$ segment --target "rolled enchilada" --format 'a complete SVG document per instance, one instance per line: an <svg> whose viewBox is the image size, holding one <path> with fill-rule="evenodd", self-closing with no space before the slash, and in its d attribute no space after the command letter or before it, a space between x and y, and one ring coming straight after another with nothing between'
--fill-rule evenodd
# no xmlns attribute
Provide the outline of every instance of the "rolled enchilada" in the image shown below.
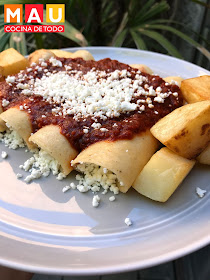
<svg viewBox="0 0 210 280"><path fill-rule="evenodd" d="M101 141L91 145L80 153L72 163L72 166L79 171L84 171L84 167L90 164L93 165L99 166L108 170L115 174L117 178L117 186L121 192L127 192L138 175L148 161L155 152L158 146L158 142L151 134L149 130L136 136L132 139L128 140L108 141Z"/></svg>
<svg viewBox="0 0 210 280"><path fill-rule="evenodd" d="M27 92L28 88L26 85L30 84L30 80L38 75L33 76L34 71L37 75L37 72L42 68L46 69L48 65L43 61L48 60L52 57L52 61L54 61L54 72L57 66L54 57L62 51L56 50L52 50L52 52L48 50L38 50L33 53L29 56L29 60L31 65L35 65L32 68L28 67L26 71L21 71L17 75L13 76L9 76L6 80L7 81L0 84L0 97L2 105L0 108L0 132L4 132L7 128L6 123L11 129L15 130L23 138L27 145L29 149L32 149L36 146L31 142L31 144L28 140L32 133L33 133L33 129L30 117L31 109L34 105L33 99L27 98ZM63 50L61 54L69 54L69 57L75 58L80 57L86 60L94 59L88 51L84 50L81 50L74 53L69 53L64 51ZM25 93L24 97L18 98L17 97L21 90ZM15 82L15 78L18 82L16 84L16 90L17 91L13 92L13 86ZM39 65L39 59L42 59ZM19 102L16 100L19 99ZM42 110L43 112L43 105Z"/></svg>
<svg viewBox="0 0 210 280"><path fill-rule="evenodd" d="M52 57L47 61L41 61L39 65L33 66L20 74L24 77L17 76L17 80L8 82L9 92L13 90L14 101L9 93L3 97L9 100L8 109L1 116L13 129L18 129L9 116L9 112L16 110L25 114L25 120L29 123L26 142L35 144L46 151L52 156L59 161L66 175L71 171L70 162L79 154L77 158L72 162L73 167L82 170L79 165L85 164L94 164L104 168L115 174L121 190L126 193L138 174L157 148L157 142L149 132L149 128L162 117L183 104L179 88L175 85L167 85L160 77L142 72L138 69L111 59L105 59L98 61L86 61L80 58L58 58Z"/></svg>
<svg viewBox="0 0 210 280"><path fill-rule="evenodd" d="M6 126L4 121L0 118L0 132L4 132L6 130ZM0 106L0 115L3 111L2 106Z"/></svg>

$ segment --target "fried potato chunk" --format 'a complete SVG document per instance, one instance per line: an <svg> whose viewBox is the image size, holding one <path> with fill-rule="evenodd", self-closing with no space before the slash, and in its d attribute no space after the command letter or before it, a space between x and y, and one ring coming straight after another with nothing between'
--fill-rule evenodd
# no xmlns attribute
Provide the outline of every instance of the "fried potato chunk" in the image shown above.
<svg viewBox="0 0 210 280"><path fill-rule="evenodd" d="M17 73L21 70L23 70L28 66L29 66L28 60L22 55L14 49L12 48L10 48L0 53L0 76L1 80L2 80L9 75L13 75Z"/></svg>
<svg viewBox="0 0 210 280"><path fill-rule="evenodd" d="M148 65L140 64L131 64L130 66L134 68L136 68L140 70L142 72L144 72L152 75L153 73L152 69L147 66Z"/></svg>
<svg viewBox="0 0 210 280"><path fill-rule="evenodd" d="M5 123L0 117L0 132L4 132L7 128ZM3 110L1 106L0 107L0 115L3 111Z"/></svg>
<svg viewBox="0 0 210 280"><path fill-rule="evenodd" d="M51 57L56 57L56 56L61 58L75 58L80 57L87 61L90 60L94 60L94 59L90 52L89 52L85 50L79 50L73 53L67 51L55 49L48 50L44 49L40 49L30 54L28 59L30 64L34 62L35 63L39 63L39 59L41 58L45 60L47 60Z"/></svg>
<svg viewBox="0 0 210 280"><path fill-rule="evenodd" d="M162 143L166 146L171 150L183 157L190 159L194 159L205 149L208 144L210 140L210 101L204 101L195 103L191 104L188 104L177 109L158 121L151 129L152 134Z"/></svg>
<svg viewBox="0 0 210 280"><path fill-rule="evenodd" d="M183 78L178 76L171 76L163 78L164 81L170 84L177 84L180 88L181 84L182 80L183 82Z"/></svg>
<svg viewBox="0 0 210 280"><path fill-rule="evenodd" d="M53 52L55 56L59 57L70 58L75 58L80 57L87 61L90 60L94 60L94 58L91 53L85 50L80 50L73 53L66 51L62 50L52 49L53 50L49 50Z"/></svg>
<svg viewBox="0 0 210 280"><path fill-rule="evenodd" d="M210 143L203 152L199 155L197 159L198 161L199 162L203 164L210 165Z"/></svg>
<svg viewBox="0 0 210 280"><path fill-rule="evenodd" d="M153 200L161 202L165 202L174 192L177 188L194 166L195 162L194 160L189 160L178 155L168 149L169 148L164 147L153 155L152 157L140 173L133 185L133 188L143 195Z"/></svg>
<svg viewBox="0 0 210 280"><path fill-rule="evenodd" d="M52 49L50 50L55 56L59 57L68 58L72 58L72 53L70 52L57 49Z"/></svg>
<svg viewBox="0 0 210 280"><path fill-rule="evenodd" d="M39 59L42 59L47 60L51 57L54 57L55 56L53 52L49 50L44 49L41 49L37 50L30 54L28 58L30 65L33 63L39 64L37 63L39 63Z"/></svg>
<svg viewBox="0 0 210 280"><path fill-rule="evenodd" d="M182 81L181 84L181 90L184 98L188 103L192 103L206 100L210 100L210 75L205 75L199 77L187 79Z"/></svg>

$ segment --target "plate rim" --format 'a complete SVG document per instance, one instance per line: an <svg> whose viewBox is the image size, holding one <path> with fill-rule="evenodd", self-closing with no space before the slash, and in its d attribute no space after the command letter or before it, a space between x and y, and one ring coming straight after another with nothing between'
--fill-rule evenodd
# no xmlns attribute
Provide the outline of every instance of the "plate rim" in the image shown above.
<svg viewBox="0 0 210 280"><path fill-rule="evenodd" d="M129 263L129 267L117 265L119 266L114 265L104 268L96 268L84 269L80 268L76 269L62 269L62 270L58 268L52 269L52 267L41 267L34 265L20 264L19 262L3 260L0 256L0 265L1 265L26 271L31 271L39 273L59 275L69 275L78 276L93 275L104 274L117 273L146 268L164 263L165 262L170 261L188 254L205 246L210 244L210 234L198 240L192 244L189 244L183 248L179 248L168 253L164 253L161 257L150 258L145 261L140 260L140 263L137 261ZM70 51L74 51L83 49L88 50L93 50L98 49L103 50L126 50L139 53L137 52L148 54L146 55L152 54L156 56L165 57L169 59L174 60L178 63L180 61L190 66L196 67L201 70L205 71L208 76L210 73L207 69L201 67L190 62L167 55L154 52L140 50L136 49L99 46L95 47L83 47L63 48L62 50Z"/></svg>

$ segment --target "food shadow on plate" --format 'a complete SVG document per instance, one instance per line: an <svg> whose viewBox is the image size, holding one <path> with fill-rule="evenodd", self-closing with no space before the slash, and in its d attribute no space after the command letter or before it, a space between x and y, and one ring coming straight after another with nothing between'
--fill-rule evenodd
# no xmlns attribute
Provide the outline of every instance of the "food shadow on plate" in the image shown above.
<svg viewBox="0 0 210 280"><path fill-rule="evenodd" d="M75 221L75 217L79 217L78 213L86 225L85 218L90 226L89 231L95 234L105 234L134 229L141 229L143 230L150 229L152 225L165 221L169 222L177 212L192 211L201 201L196 194L195 188L199 187L209 191L210 187L209 183L210 177L209 166L197 165L166 203L155 202L138 194L135 190L131 189L125 194L116 195L116 200L110 203L109 198L114 195L110 191L105 195L100 191L98 194L101 199L99 206L95 209L92 205L92 201L94 194L90 191L87 193L81 193L77 190L70 190L64 193L61 190L72 182L78 182L75 180L76 172L74 171L62 181L58 181L52 174L49 177L36 180L30 184L26 184L23 179L19 180L15 178L15 181L18 186L20 192L14 193L20 200L24 190L30 194L34 198L30 207L35 210L35 208L40 211L45 211L49 203L54 203L52 210L60 210L62 215L66 217L69 215L69 224L78 225L77 221ZM8 153L7 163L11 166L13 174L9 174L9 177L14 176L18 173L24 173L24 177L29 174L19 169L19 165L24 163L31 155L29 152L25 153L23 149L13 151L1 146L1 151L4 150ZM133 224L131 228L125 225L124 221L128 216ZM0 163L4 164L4 160L0 159ZM59 223L59 217L57 223L62 224L62 218ZM202 199L202 203L207 197L207 196ZM71 213L75 215L73 220Z"/></svg>

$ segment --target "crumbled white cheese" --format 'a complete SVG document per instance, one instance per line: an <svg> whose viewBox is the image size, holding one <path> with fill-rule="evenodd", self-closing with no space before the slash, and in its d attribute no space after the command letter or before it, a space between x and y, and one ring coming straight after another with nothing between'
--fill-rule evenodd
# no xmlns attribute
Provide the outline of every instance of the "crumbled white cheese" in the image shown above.
<svg viewBox="0 0 210 280"><path fill-rule="evenodd" d="M70 189L76 189L76 185L72 182L71 184L70 182L70 185L65 186L62 190L64 193L68 191Z"/></svg>
<svg viewBox="0 0 210 280"><path fill-rule="evenodd" d="M59 104L52 111L60 115L74 115L75 119L86 116L98 117L102 119L109 117L118 117L121 113L130 112L136 110L144 111L145 108L138 104L134 103L132 98L141 95L146 96L153 96L158 99L155 101L163 103L165 96L156 96L162 94L159 87L159 91L155 91L152 86L143 88L142 84L147 78L138 74L137 80L129 78L132 74L128 71L122 70L123 71L116 70L113 72L104 74L104 71L101 71L92 69L85 74L80 71L76 71L69 68L65 67L66 71L56 71L46 73L40 78L37 77L29 82L31 84L24 84L19 81L16 86L18 89L22 89L22 94L31 95L37 95L42 96L45 101L55 104ZM62 67L61 61L53 57L51 57L49 61L52 65ZM95 129L99 129L101 125L100 123L93 123L92 125ZM37 69L43 70L39 65ZM41 66L46 65L42 61ZM148 104L152 102L150 98ZM84 133L87 133L85 129Z"/></svg>
<svg viewBox="0 0 210 280"><path fill-rule="evenodd" d="M54 175L58 175L59 179L64 178L64 177L63 173L59 173L60 168L61 168L59 163L46 152L42 150L38 151L39 150L35 150L33 156L26 161L23 163L25 164L18 166L22 169L30 172L30 176L29 174L24 180L28 183L34 179L35 179L42 177L48 177L51 171L53 174Z"/></svg>
<svg viewBox="0 0 210 280"><path fill-rule="evenodd" d="M125 222L125 223L127 226L131 226L132 224L132 220L131 222L130 218L127 217L124 222Z"/></svg>
<svg viewBox="0 0 210 280"><path fill-rule="evenodd" d="M164 99L162 97L158 96L154 98L154 102L155 101L159 103L164 103Z"/></svg>
<svg viewBox="0 0 210 280"><path fill-rule="evenodd" d="M61 61L56 59L57 58L51 57L49 60L53 66L63 67L62 66L62 62Z"/></svg>
<svg viewBox="0 0 210 280"><path fill-rule="evenodd" d="M69 186L65 186L62 190L63 193L67 192L70 188L71 190L71 187Z"/></svg>
<svg viewBox="0 0 210 280"><path fill-rule="evenodd" d="M105 195L106 193L107 195L108 190L106 189L101 193Z"/></svg>
<svg viewBox="0 0 210 280"><path fill-rule="evenodd" d="M35 161L35 159L36 158L32 157L30 158L24 162L22 169L26 171L29 171L30 167L31 169Z"/></svg>
<svg viewBox="0 0 210 280"><path fill-rule="evenodd" d="M82 185L78 184L77 186L77 190L78 188L79 192L83 192L81 193L89 191L89 187L86 185Z"/></svg>
<svg viewBox="0 0 210 280"><path fill-rule="evenodd" d="M58 180L62 180L67 176L61 172L60 172L56 178Z"/></svg>
<svg viewBox="0 0 210 280"><path fill-rule="evenodd" d="M114 193L114 194L118 194L119 192L119 188L117 186L111 185L110 187L110 191Z"/></svg>
<svg viewBox="0 0 210 280"><path fill-rule="evenodd" d="M207 191L202 189L198 187L197 186L196 191L197 195L201 198L203 198Z"/></svg>
<svg viewBox="0 0 210 280"><path fill-rule="evenodd" d="M16 174L17 179L19 179L23 177L23 175L19 173Z"/></svg>
<svg viewBox="0 0 210 280"><path fill-rule="evenodd" d="M100 197L98 195L94 195L96 196L93 196L92 205L94 207L98 207L100 202Z"/></svg>
<svg viewBox="0 0 210 280"><path fill-rule="evenodd" d="M6 129L6 132L2 134L2 136L0 140L5 144L5 146L10 148L11 149L16 149L20 147L25 147L25 144L23 140L19 135L18 133L12 130L8 129L7 131Z"/></svg>
<svg viewBox="0 0 210 280"><path fill-rule="evenodd" d="M24 180L26 183L30 183L32 180L40 178L42 176L42 172L41 174L40 170L32 169L31 174L27 176L26 177Z"/></svg>
<svg viewBox="0 0 210 280"><path fill-rule="evenodd" d="M154 108L154 105L152 104L148 104L149 109L150 108Z"/></svg>
<svg viewBox="0 0 210 280"><path fill-rule="evenodd" d="M9 83L14 83L15 81L15 76L9 76L6 78L6 82Z"/></svg>
<svg viewBox="0 0 210 280"><path fill-rule="evenodd" d="M76 189L76 187L75 183L71 182L73 183L70 183L70 187L73 189Z"/></svg>
<svg viewBox="0 0 210 280"><path fill-rule="evenodd" d="M170 83L171 85L175 85L179 86L178 82L174 80L171 80Z"/></svg>
<svg viewBox="0 0 210 280"><path fill-rule="evenodd" d="M118 189L119 183L116 175L107 169L96 165L94 164L90 164L84 163L82 164L78 164L76 168L78 168L76 169L84 174L79 175L79 173L76 177L76 181L77 179L79 182L77 189L80 191L85 192L89 190L96 192L100 191L101 186L104 190L109 190L115 194L119 194L119 187Z"/></svg>
<svg viewBox="0 0 210 280"><path fill-rule="evenodd" d="M91 126L92 127L96 129L98 129L102 126L100 125L102 124L94 122Z"/></svg>
<svg viewBox="0 0 210 280"><path fill-rule="evenodd" d="M8 155L6 151L2 151L1 156L4 160L5 159L9 156Z"/></svg>
<svg viewBox="0 0 210 280"><path fill-rule="evenodd" d="M109 196L109 201L113 202L113 200L114 202L116 198L114 197L116 196L111 196L110 198Z"/></svg>
<svg viewBox="0 0 210 280"><path fill-rule="evenodd" d="M109 130L106 128L100 128L100 131L105 132Z"/></svg>
<svg viewBox="0 0 210 280"><path fill-rule="evenodd" d="M139 109L141 110L139 111L144 111L145 109L145 105L141 105Z"/></svg>
<svg viewBox="0 0 210 280"><path fill-rule="evenodd" d="M17 86L18 89L28 89L29 85L25 83L26 84L18 83Z"/></svg>
<svg viewBox="0 0 210 280"><path fill-rule="evenodd" d="M43 67L47 67L47 63L45 62L41 62L41 66Z"/></svg>
<svg viewBox="0 0 210 280"><path fill-rule="evenodd" d="M8 100L4 99L2 101L2 107L4 107L8 106L10 102Z"/></svg>

